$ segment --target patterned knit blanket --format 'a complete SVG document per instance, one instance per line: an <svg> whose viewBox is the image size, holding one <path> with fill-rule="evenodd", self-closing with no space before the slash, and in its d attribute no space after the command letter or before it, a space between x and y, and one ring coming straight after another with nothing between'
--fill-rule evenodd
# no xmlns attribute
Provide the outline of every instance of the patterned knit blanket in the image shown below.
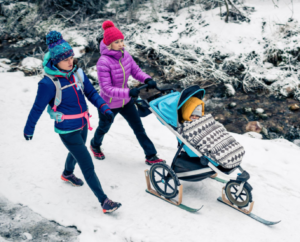
<svg viewBox="0 0 300 242"><path fill-rule="evenodd" d="M244 148L227 132L223 125L216 121L214 119L210 113L201 117L197 120L190 122L185 122L178 127L177 132L181 134L189 143L201 153L216 162L223 167L229 169L238 166L241 162L245 152Z"/></svg>

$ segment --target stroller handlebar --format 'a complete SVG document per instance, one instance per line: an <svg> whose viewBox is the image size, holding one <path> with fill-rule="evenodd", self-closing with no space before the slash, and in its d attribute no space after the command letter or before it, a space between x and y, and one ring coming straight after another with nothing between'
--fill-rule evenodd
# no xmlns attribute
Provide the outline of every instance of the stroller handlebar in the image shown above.
<svg viewBox="0 0 300 242"><path fill-rule="evenodd" d="M168 91L176 91L176 90L172 88L162 89L161 89L156 86L155 89L162 93L164 93ZM147 92L149 90L148 85L149 84L145 84L137 88L139 91L143 89L147 88Z"/></svg>

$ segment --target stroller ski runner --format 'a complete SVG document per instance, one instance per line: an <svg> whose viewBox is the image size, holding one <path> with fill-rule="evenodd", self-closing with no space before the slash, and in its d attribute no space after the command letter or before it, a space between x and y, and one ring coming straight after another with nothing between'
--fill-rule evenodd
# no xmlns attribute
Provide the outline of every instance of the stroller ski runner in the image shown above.
<svg viewBox="0 0 300 242"><path fill-rule="evenodd" d="M145 100L137 100L136 104L143 117L151 113L153 113L160 121L164 125L176 136L179 146L171 165L171 167L163 163L158 163L151 166L150 170L145 170L146 181L147 185L147 192L181 208L191 212L195 212L201 210L191 208L182 204L182 186L179 180L195 182L208 178L214 179L225 184L222 190L222 196L217 200L230 206L260 222L269 225L279 223L267 221L251 213L254 203L252 199L252 187L248 182L250 175L240 166L239 162L234 165L224 168L222 164L201 153L194 147L177 131L182 119L180 109L187 100L192 97L203 99L205 94L205 90L196 85L183 89L181 93L173 89L156 89L160 92ZM148 86L143 84L139 89L145 88ZM177 195L179 200L173 200ZM149 109L151 111L145 112L145 109ZM154 188L151 188L151 183Z"/></svg>

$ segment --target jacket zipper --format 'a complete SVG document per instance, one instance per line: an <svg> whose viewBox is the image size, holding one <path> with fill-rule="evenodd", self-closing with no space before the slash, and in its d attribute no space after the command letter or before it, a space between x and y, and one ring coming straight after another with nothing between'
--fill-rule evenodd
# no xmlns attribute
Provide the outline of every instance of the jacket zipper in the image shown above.
<svg viewBox="0 0 300 242"><path fill-rule="evenodd" d="M126 77L124 68L121 63L121 59L122 59L124 54L123 50L121 50L122 54L122 56L119 60L119 62L123 71L124 78L122 86L122 88L124 88ZM124 107L125 99L123 99L123 103L122 108Z"/></svg>
<svg viewBox="0 0 300 242"><path fill-rule="evenodd" d="M72 87L77 97L78 103L81 110L81 114L82 112L82 106L81 108L79 97L77 91L74 87L73 85ZM72 76L70 76L70 81L67 77L67 79L72 85L71 77L72 79ZM84 122L82 117L82 125L84 125ZM74 83L75 83L74 77L73 75L73 79Z"/></svg>

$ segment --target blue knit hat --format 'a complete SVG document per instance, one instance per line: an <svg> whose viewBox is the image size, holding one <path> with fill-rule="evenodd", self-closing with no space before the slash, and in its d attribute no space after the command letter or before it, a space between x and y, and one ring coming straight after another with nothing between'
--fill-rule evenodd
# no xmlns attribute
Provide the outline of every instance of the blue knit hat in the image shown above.
<svg viewBox="0 0 300 242"><path fill-rule="evenodd" d="M60 33L56 31L52 31L48 33L46 37L46 43L48 46L49 51L51 56L51 59L54 65L65 59L66 59L71 56L74 56L74 54L73 50L69 44L63 39L61 33Z"/></svg>

